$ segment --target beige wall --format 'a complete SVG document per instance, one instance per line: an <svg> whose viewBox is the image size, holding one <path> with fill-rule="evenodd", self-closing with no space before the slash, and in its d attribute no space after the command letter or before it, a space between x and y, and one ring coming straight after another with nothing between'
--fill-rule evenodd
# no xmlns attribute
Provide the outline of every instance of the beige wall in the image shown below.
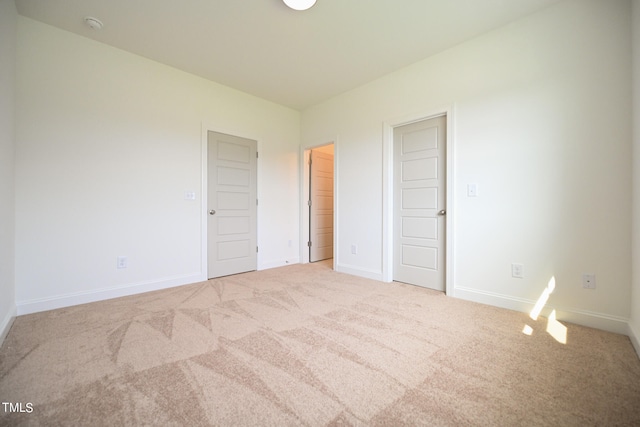
<svg viewBox="0 0 640 427"><path fill-rule="evenodd" d="M298 158L300 113L120 50L20 16L18 23L16 185L16 297L19 314L28 312L203 280L204 276L203 248L202 165L203 126L258 140L260 155L258 166L258 195L261 201L258 216L259 269L298 262L297 248L288 246L288 240L298 241ZM128 269L116 269L116 256L128 256ZM197 201L185 200L185 191L195 191Z"/></svg>
<svg viewBox="0 0 640 427"><path fill-rule="evenodd" d="M16 30L17 12L13 0L0 0L0 344L8 330L11 322L16 313L15 301L14 272L14 146L15 136L14 127L15 61Z"/></svg>
<svg viewBox="0 0 640 427"><path fill-rule="evenodd" d="M631 252L631 186L630 5L628 1L569 0L484 35L302 112L303 144L310 144L328 135L338 135L338 240L337 269L380 278L385 274L383 238L383 186L389 176L385 176L383 123L451 107L453 114L453 185L447 218L455 228L452 282L447 284L451 295L529 312L553 276L558 284L548 303L557 310L558 318L624 332L630 312ZM597 274L597 290L584 290L580 284L583 272ZM511 266L514 262L524 264L525 279L511 278ZM479 197L466 198L467 183L478 183ZM357 255L352 255L348 248L355 243L361 248Z"/></svg>

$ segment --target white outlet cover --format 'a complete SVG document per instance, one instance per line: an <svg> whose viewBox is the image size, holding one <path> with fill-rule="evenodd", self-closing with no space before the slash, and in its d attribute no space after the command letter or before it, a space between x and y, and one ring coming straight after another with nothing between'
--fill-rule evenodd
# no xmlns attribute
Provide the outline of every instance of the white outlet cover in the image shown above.
<svg viewBox="0 0 640 427"><path fill-rule="evenodd" d="M595 274L584 273L582 277L582 284L583 288L588 289L595 289L596 287L596 281Z"/></svg>
<svg viewBox="0 0 640 427"><path fill-rule="evenodd" d="M118 256L117 259L117 267L118 269L122 269L127 268L128 260L126 256Z"/></svg>
<svg viewBox="0 0 640 427"><path fill-rule="evenodd" d="M478 193L478 185L474 183L471 183L467 185L467 196L470 197L477 197Z"/></svg>
<svg viewBox="0 0 640 427"><path fill-rule="evenodd" d="M512 277L517 278L524 278L524 268L523 264L516 263L512 263Z"/></svg>

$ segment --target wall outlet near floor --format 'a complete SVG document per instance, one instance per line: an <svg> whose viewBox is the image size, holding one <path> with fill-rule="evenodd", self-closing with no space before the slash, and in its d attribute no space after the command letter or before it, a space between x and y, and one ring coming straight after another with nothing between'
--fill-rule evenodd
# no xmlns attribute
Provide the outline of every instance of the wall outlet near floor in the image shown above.
<svg viewBox="0 0 640 427"><path fill-rule="evenodd" d="M357 254L358 249L357 245L353 244L351 246L351 254Z"/></svg>
<svg viewBox="0 0 640 427"><path fill-rule="evenodd" d="M117 259L117 268L119 269L123 269L127 268L128 264L128 260L126 256L118 256Z"/></svg>
<svg viewBox="0 0 640 427"><path fill-rule="evenodd" d="M512 277L517 278L524 278L524 268L523 264L516 263L512 263L511 267L512 269Z"/></svg>
<svg viewBox="0 0 640 427"><path fill-rule="evenodd" d="M582 276L582 284L583 288L588 289L595 289L596 287L596 281L595 274L584 273Z"/></svg>

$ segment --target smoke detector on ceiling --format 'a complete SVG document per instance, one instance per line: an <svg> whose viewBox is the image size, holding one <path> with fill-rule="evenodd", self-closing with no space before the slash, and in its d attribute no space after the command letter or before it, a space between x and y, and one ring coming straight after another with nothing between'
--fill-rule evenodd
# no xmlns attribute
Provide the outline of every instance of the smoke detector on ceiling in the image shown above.
<svg viewBox="0 0 640 427"><path fill-rule="evenodd" d="M88 16L84 18L84 21L87 26L93 30L99 30L103 28L103 24L99 19L92 17Z"/></svg>

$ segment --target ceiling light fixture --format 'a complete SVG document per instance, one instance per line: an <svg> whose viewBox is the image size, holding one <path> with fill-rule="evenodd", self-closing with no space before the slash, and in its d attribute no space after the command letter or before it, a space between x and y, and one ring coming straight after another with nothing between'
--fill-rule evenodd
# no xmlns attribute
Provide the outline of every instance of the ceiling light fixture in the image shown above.
<svg viewBox="0 0 640 427"><path fill-rule="evenodd" d="M290 8L295 10L302 11L306 10L312 7L316 2L316 0L283 0L286 5Z"/></svg>
<svg viewBox="0 0 640 427"><path fill-rule="evenodd" d="M103 23L99 20L98 19L93 17L88 16L84 18L84 21L87 26L93 30L99 30L103 28Z"/></svg>

